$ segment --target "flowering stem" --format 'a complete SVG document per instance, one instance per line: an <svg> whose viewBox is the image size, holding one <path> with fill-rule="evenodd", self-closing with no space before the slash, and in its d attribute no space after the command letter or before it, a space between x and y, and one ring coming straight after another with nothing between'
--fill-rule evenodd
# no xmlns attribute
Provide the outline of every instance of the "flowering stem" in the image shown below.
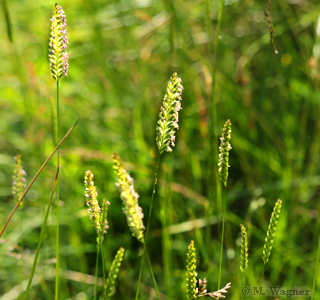
<svg viewBox="0 0 320 300"><path fill-rule="evenodd" d="M218 286L218 290L220 290L221 275L222 267L222 262L223 250L224 232L225 217L226 203L226 185L225 187L224 196L223 211L223 215L222 230L221 239L220 256L220 260L219 273Z"/></svg>
<svg viewBox="0 0 320 300"><path fill-rule="evenodd" d="M57 184L59 169L59 167L58 167L55 179L53 186L51 196L48 205L45 217L43 222L39 239L35 256L32 267L31 272L25 294L23 300L26 300L28 296L31 286L35 270L39 254L41 245L43 240L47 222L49 214L51 207L52 202L55 189Z"/></svg>
<svg viewBox="0 0 320 300"><path fill-rule="evenodd" d="M57 179L57 201L56 216L57 220L56 233L56 270L55 289L55 300L58 300L59 280L59 207L60 191L60 187L59 176ZM57 80L57 114L56 112L57 118L57 141L59 141L59 126L60 128L59 119L59 80ZM60 159L59 148L57 150L57 166L59 167L60 163Z"/></svg>
<svg viewBox="0 0 320 300"><path fill-rule="evenodd" d="M94 300L96 300L97 296L97 289L98 273L99 258L100 250L100 244L101 243L97 242L97 248L96 259L95 276L94 294ZM100 233L99 234L100 236Z"/></svg>
<svg viewBox="0 0 320 300"><path fill-rule="evenodd" d="M153 188L151 200L150 204L148 220L147 224L145 237L144 242L143 252L141 262L139 275L138 284L135 300L138 300L139 291L141 279L142 272L144 260L146 253L146 248L148 237L149 228L151 217L152 210L154 198L155 190L156 187L158 174L160 162L160 157L161 155L159 151L158 155L156 167L154 185L153 183Z"/></svg>
<svg viewBox="0 0 320 300"><path fill-rule="evenodd" d="M244 281L244 272L241 272L240 285L240 299L243 300L243 291L242 293L243 289L244 285L243 287Z"/></svg>
<svg viewBox="0 0 320 300"><path fill-rule="evenodd" d="M105 260L104 253L102 245L102 242L101 244L101 249L102 261L103 273L104 289L104 299L108 298L107 297L106 292L107 284L106 280L105 265Z"/></svg>

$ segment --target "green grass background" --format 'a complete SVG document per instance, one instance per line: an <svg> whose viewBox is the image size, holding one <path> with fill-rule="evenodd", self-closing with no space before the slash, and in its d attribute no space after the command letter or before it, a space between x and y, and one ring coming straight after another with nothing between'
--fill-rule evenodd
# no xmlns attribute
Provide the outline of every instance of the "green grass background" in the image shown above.
<svg viewBox="0 0 320 300"><path fill-rule="evenodd" d="M100 201L105 198L111 202L108 214L109 228L104 244L107 269L120 246L126 250L113 299L134 299L143 247L130 234L116 187L111 157L117 151L134 180L146 221L151 195L156 159L155 131L159 110L168 80L175 70L182 79L184 90L176 143L173 153L163 155L151 223L148 250L162 298L186 299L185 272L187 246L193 239L198 252L198 271L200 278L207 277L209 292L217 289L220 241L220 221L216 200L208 198L209 185L213 182L209 175L208 162L213 154L208 151L208 105L212 92L210 71L213 57L206 28L206 6L204 1L174 0L140 0L130 1L74 0L59 2L67 16L69 67L68 77L60 81L60 136L64 135L81 115L81 120L60 150L60 170L61 274L60 299L90 299L92 295L95 258L95 231L89 220L84 195L84 173L89 169L94 173ZM239 279L240 223L244 224L249 230L249 264L246 284L257 287L262 271L262 249L273 206L279 197L284 201L272 254L265 273L266 286L312 289L319 229L320 141L320 69L320 27L317 23L320 13L319 1L272 1L271 15L276 34L275 43L279 54L275 54L269 42L268 22L264 22L265 1L248 1L227 0L223 11L214 97L216 102L218 131L220 136L225 120L230 119L232 123L232 146L227 194L227 217L222 278L223 285L231 281L232 286L227 299L239 299ZM4 223L14 206L11 194L14 155L21 154L28 183L54 147L55 83L51 76L47 57L50 19L54 11L54 1L14 1L6 1L11 22L12 43L8 37L3 5L0 18L0 225ZM55 160L51 160L26 197L23 210L16 213L2 237L0 248L0 299L19 299L20 282L28 279L46 207L55 175ZM54 204L29 299L53 299L54 283L55 229ZM145 263L141 299L153 299L155 295L151 278ZM210 238L206 239L206 227L195 227L195 219L205 220L207 208L213 211ZM213 32L216 28L219 5L218 1L212 1L210 14ZM320 297L318 277L315 298ZM166 232L162 230L164 225L170 226Z"/></svg>

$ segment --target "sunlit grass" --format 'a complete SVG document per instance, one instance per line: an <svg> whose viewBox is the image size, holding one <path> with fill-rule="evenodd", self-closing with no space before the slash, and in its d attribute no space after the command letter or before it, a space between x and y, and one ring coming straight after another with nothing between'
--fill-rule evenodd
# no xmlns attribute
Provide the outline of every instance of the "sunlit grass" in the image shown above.
<svg viewBox="0 0 320 300"><path fill-rule="evenodd" d="M162 160L150 223L148 252L161 297L168 294L173 299L186 299L186 254L191 239L195 241L199 278L207 277L207 285L215 291L218 284L222 216L214 192L209 196L210 183L217 184L210 176L209 163L213 158L208 150L209 141L218 144L218 140L209 140L210 135L208 102L213 95L212 80L213 42L218 20L219 2L207 1L96 1L59 2L68 16L70 72L59 89L64 100L59 102L63 117L60 121L60 132L64 134L79 116L83 118L60 150L61 171L60 250L61 299L86 299L93 294L96 251L95 234L88 219L83 192L83 174L89 169L94 173L99 192L107 195L111 204L108 213L108 243L104 244L105 262L108 270L120 246L127 249L110 299L135 299L143 245L132 237L122 210L113 170L112 153L121 153L124 166L135 180L135 188L140 191L139 205L148 213L156 163L155 130L166 81L175 70L183 80L184 90L175 150ZM316 26L320 8L318 3L304 2L292 4L272 0L270 12L275 33L274 40L279 54L275 55L269 40L268 22L263 22L265 3L225 1L220 31L214 94L216 114L216 132L222 132L221 124L230 118L233 125L232 148L226 198L226 216L221 285L233 282L226 299L238 299L240 282L240 223L246 226L249 245L249 261L244 280L246 286L259 285L263 268L261 257L265 236L275 199L282 198L283 205L271 254L264 275L266 282L289 289L299 286L312 290L313 281L318 288L320 282L314 278L319 236L319 134L319 55L316 50L319 43ZM55 86L48 70L47 54L50 19L54 2L20 3L6 1L11 27L11 41L6 34L6 20L3 14L0 18L1 38L0 107L1 111L0 132L0 224L4 224L14 206L11 191L14 155L22 154L28 182L55 146L54 117ZM11 299L10 291L21 289L21 276L15 276L23 267L24 284L29 276L56 167L56 162L49 162L24 199L22 214L24 224L21 232L21 218L14 215L2 237L0 248L0 298ZM29 298L52 299L54 293L55 239L56 220L50 216ZM149 268L145 263L141 277L140 299L157 298ZM103 291L103 271L99 268L97 285ZM24 250L23 264L19 255ZM18 245L23 238L23 249ZM320 296L315 288L315 299Z"/></svg>

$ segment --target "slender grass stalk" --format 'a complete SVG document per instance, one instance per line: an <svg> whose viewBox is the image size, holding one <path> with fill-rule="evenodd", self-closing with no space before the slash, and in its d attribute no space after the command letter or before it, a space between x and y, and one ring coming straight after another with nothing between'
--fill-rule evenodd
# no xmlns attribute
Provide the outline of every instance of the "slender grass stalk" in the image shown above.
<svg viewBox="0 0 320 300"><path fill-rule="evenodd" d="M16 210L17 210L20 204L23 200L27 193L30 189L35 181L42 171L51 158L56 152L58 148L62 145L65 140L66 139L77 124L79 122L80 118L76 121L76 122L69 130L64 137L60 142L58 145L49 156L40 168L34 177L29 184L21 197L14 208L0 232L0 239L2 235L7 226Z"/></svg>
<svg viewBox="0 0 320 300"><path fill-rule="evenodd" d="M66 50L67 48L68 40L66 28L67 23L65 14L62 8L55 3L55 13L51 20L51 27L49 43L49 55L50 67L53 78L56 80L57 102L56 112L57 122L57 131L56 136L59 141L60 122L59 101L59 85L60 79L63 75L67 76L68 68L68 55ZM59 228L60 224L59 220L60 186L59 180L58 178L57 189L57 199L56 216L57 220L56 231L56 268L55 291L55 300L58 300L59 282L59 266L60 262L59 253ZM57 157L57 164L59 167L60 161L60 157L59 150L58 148Z"/></svg>
<svg viewBox="0 0 320 300"><path fill-rule="evenodd" d="M164 189L165 193L163 201L160 201L160 216L162 231L162 254L164 277L165 289L166 293L169 298L174 298L174 290L171 277L173 268L172 261L172 238L169 231L169 227L172 223L171 218L173 209L172 204L172 195L171 184L173 180L172 164L173 158L172 156L166 156L166 164L168 168L166 183L163 189Z"/></svg>
<svg viewBox="0 0 320 300"><path fill-rule="evenodd" d="M43 240L47 222L54 194L57 185L58 177L60 166L59 166L57 170L52 190L47 209L45 217L43 222L41 231L39 239L35 256L32 267L25 294L23 299L25 300L29 297L28 296L31 286L36 267L41 245Z"/></svg>
<svg viewBox="0 0 320 300"><path fill-rule="evenodd" d="M271 16L269 11L269 7L271 7L271 3L270 0L266 0L266 4L264 12L265 20L267 20L268 21L270 37L270 42L272 46L275 53L276 54L278 54L278 52L275 45L274 39L274 35L275 33L274 28L272 22Z"/></svg>
<svg viewBox="0 0 320 300"><path fill-rule="evenodd" d="M314 275L313 283L312 294L311 300L314 300L315 289L316 285L316 281L318 277L317 276L318 266L320 254L320 235L319 238L317 253L317 256L315 268Z"/></svg>
<svg viewBox="0 0 320 300"><path fill-rule="evenodd" d="M60 204L60 181L58 177L57 186L57 194L56 213L56 217L57 221L56 228L56 268L55 289L55 300L58 300L59 280L59 266L60 262L59 249L59 238L60 214L59 210ZM59 80L57 80L57 110L56 114L57 116L57 131L56 136L57 134L57 140L59 140L60 122L59 114L60 116L59 109ZM57 154L57 164L59 167L60 161L60 150L58 147Z"/></svg>
<svg viewBox="0 0 320 300"><path fill-rule="evenodd" d="M231 135L231 124L230 120L227 120L224 126L223 130L222 137L220 137L219 158L219 164L218 162L219 170L218 168L220 178L224 186L224 193L223 214L222 231L221 235L220 256L219 272L218 285L218 290L220 290L221 275L222 269L223 252L224 230L225 225L226 205L226 191L228 175L229 161L229 152L232 148L230 143Z"/></svg>
<svg viewBox="0 0 320 300"><path fill-rule="evenodd" d="M157 294L158 300L161 300L159 291L158 289L156 280L154 274L152 267L152 266L148 253L146 252L150 272L155 288Z"/></svg>
<svg viewBox="0 0 320 300"><path fill-rule="evenodd" d="M105 260L105 256L102 245L101 244L101 249L102 263L103 273L103 277L104 293L104 299L108 298L107 297L106 292L107 285L106 272Z"/></svg>
<svg viewBox="0 0 320 300"><path fill-rule="evenodd" d="M9 39L11 43L13 43L13 39L12 30L11 20L6 0L2 0L1 2L2 2L3 9L5 16L6 24L8 39Z"/></svg>
<svg viewBox="0 0 320 300"><path fill-rule="evenodd" d="M149 227L150 223L152 210L153 206L155 190L156 187L158 174L160 161L160 154L158 154L158 157L156 166L155 177L151 199L149 210L148 222L147 223L145 238L145 242L143 244L143 251L140 268L138 281L138 285L136 293L135 300L138 300L139 291L141 280L142 272L144 261L146 251L147 239L149 231Z"/></svg>
<svg viewBox="0 0 320 300"><path fill-rule="evenodd" d="M222 270L223 252L224 234L225 227L225 223L226 205L226 188L225 186L224 194L223 211L223 217L222 226L221 235L220 252L219 268L218 285L218 290L220 289L221 277Z"/></svg>
<svg viewBox="0 0 320 300"><path fill-rule="evenodd" d="M169 35L170 49L170 53L171 57L169 61L170 61L172 66L174 67L177 65L176 52L175 40L176 36L176 28L175 24L176 20L176 12L174 2L174 0L163 0L165 6L170 16L170 30Z"/></svg>
<svg viewBox="0 0 320 300"><path fill-rule="evenodd" d="M98 279L98 275L99 259L100 250L100 246L97 242L96 260L95 273L95 277L94 294L94 300L98 299L97 298L97 289Z"/></svg>
<svg viewBox="0 0 320 300"><path fill-rule="evenodd" d="M211 0L206 0L206 17L207 29L209 40L209 44L208 49L210 56L210 60L212 56L211 53L213 48L213 59L211 70L212 85L210 99L208 104L208 108L209 116L208 114L209 142L209 151L212 155L209 156L209 181L208 185L209 189L209 198L212 204L215 196L217 201L218 212L221 213L223 208L222 207L222 197L221 186L218 181L218 173L216 167L217 163L218 151L218 146L216 143L218 135L217 132L217 123L216 100L215 101L216 94L215 90L217 65L218 51L220 30L222 21L222 16L224 4L224 0L220 0L220 3L218 17L218 21L215 33L215 39L213 39L212 34L212 30L210 26L209 26L211 18ZM210 228L208 224L207 229L207 245L211 244L210 243ZM206 209L207 215L207 221L212 214L213 210L211 205L207 211ZM218 289L220 289L220 285L218 285ZM211 42L213 44L211 47Z"/></svg>
<svg viewBox="0 0 320 300"><path fill-rule="evenodd" d="M138 299L140 285L144 260L146 253L147 240L148 236L153 205L155 192L157 181L160 162L161 154L166 151L167 152L172 152L172 148L170 148L175 146L175 130L179 128L178 122L179 118L179 114L178 113L181 109L181 105L180 101L182 100L181 96L183 89L180 79L175 72L171 77L168 84L161 108L160 107L159 119L157 123L158 125L156 129L157 132L156 137L156 144L158 148L158 154L155 173L155 178L154 182L149 210L149 214L148 219L146 230L144 245L139 274L138 285L135 299Z"/></svg>

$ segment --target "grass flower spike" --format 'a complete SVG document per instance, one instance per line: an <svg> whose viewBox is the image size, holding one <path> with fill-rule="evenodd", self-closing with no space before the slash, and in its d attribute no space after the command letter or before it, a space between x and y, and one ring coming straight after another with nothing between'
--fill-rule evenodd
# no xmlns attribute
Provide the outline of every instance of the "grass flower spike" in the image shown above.
<svg viewBox="0 0 320 300"><path fill-rule="evenodd" d="M15 162L13 178L12 183L12 193L14 197L15 202L19 201L23 194L23 190L26 186L26 178L25 180L26 172L22 169L21 160L21 155L18 155L14 157ZM19 205L20 208L24 207L23 206L23 202L21 201Z"/></svg>
<svg viewBox="0 0 320 300"><path fill-rule="evenodd" d="M225 187L227 184L228 175L229 161L229 152L232 148L231 147L230 141L231 137L231 123L228 119L224 126L223 131L222 137L220 137L219 158L219 162L218 164L219 168L219 172L220 178Z"/></svg>
<svg viewBox="0 0 320 300"><path fill-rule="evenodd" d="M109 201L103 200L102 209L100 207L97 198L98 194L94 185L93 176L90 170L85 173L85 191L86 203L89 208L88 210L90 214L90 219L97 232L98 236L98 243L102 242L104 235L108 229L107 214L108 206L110 205Z"/></svg>
<svg viewBox="0 0 320 300"><path fill-rule="evenodd" d="M207 292L207 286L206 288L207 281L205 277L203 280L199 279L198 287L196 287L197 279L196 280L197 275L196 270L196 252L193 241L191 241L188 247L187 260L187 294L188 300L193 300L205 296L209 296L215 299L225 298L224 293L227 293L227 289L232 287L230 282L225 287L214 292Z"/></svg>
<svg viewBox="0 0 320 300"><path fill-rule="evenodd" d="M242 273L244 272L247 267L248 263L248 250L247 233L246 228L241 224L241 260L240 269Z"/></svg>
<svg viewBox="0 0 320 300"><path fill-rule="evenodd" d="M121 264L124 254L124 248L121 247L118 251L113 261L110 269L109 274L107 281L105 294L106 296L105 300L109 299L109 297L115 284L115 281L118 275L119 268Z"/></svg>
<svg viewBox="0 0 320 300"><path fill-rule="evenodd" d="M68 63L68 54L66 50L67 48L68 40L66 28L67 23L65 14L62 8L55 3L55 13L51 19L51 26L49 42L49 57L51 72L53 77L57 82L63 74L67 76L69 64Z"/></svg>
<svg viewBox="0 0 320 300"><path fill-rule="evenodd" d="M135 192L132 178L127 171L123 168L122 163L119 156L116 153L113 155L114 167L117 177L116 185L120 191L120 197L124 204L123 211L127 218L127 222L133 236L135 236L140 242L144 243L144 234L143 232L145 228L142 220L144 216L142 212L142 208L139 206L138 201L139 195Z"/></svg>
<svg viewBox="0 0 320 300"><path fill-rule="evenodd" d="M87 205L89 208L90 219L93 225L96 229L99 234L100 228L100 215L101 211L97 198L98 194L96 190L96 187L94 186L93 175L90 170L85 173L85 194L86 200Z"/></svg>
<svg viewBox="0 0 320 300"><path fill-rule="evenodd" d="M188 300L194 300L196 297L196 275L197 277L196 268L196 255L195 250L194 243L195 242L191 241L188 247L187 260L187 294Z"/></svg>
<svg viewBox="0 0 320 300"><path fill-rule="evenodd" d="M101 213L100 218L100 225L101 235L102 239L105 233L106 234L108 228L109 228L107 219L107 215L108 207L110 204L110 202L104 199L102 205Z"/></svg>
<svg viewBox="0 0 320 300"><path fill-rule="evenodd" d="M175 130L179 129L178 122L179 117L178 113L181 109L181 96L183 89L183 87L180 79L175 72L171 77L169 82L167 88L162 105L160 111L157 129L156 143L158 147L161 156L164 151L171 152L173 147L175 146Z"/></svg>
<svg viewBox="0 0 320 300"><path fill-rule="evenodd" d="M282 203L283 202L279 199L276 203L273 210L270 221L267 233L267 237L265 238L265 242L264 246L262 259L263 259L265 265L268 262L271 252L277 225L281 210Z"/></svg>

